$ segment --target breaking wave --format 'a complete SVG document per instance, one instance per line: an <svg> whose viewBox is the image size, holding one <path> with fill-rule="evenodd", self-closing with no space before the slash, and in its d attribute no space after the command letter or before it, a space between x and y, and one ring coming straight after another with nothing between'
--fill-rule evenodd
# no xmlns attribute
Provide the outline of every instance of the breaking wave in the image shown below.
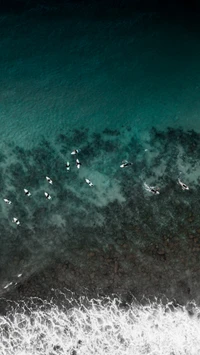
<svg viewBox="0 0 200 355"><path fill-rule="evenodd" d="M68 355L104 354L121 355L130 354L139 355L146 354L157 355L200 354L200 333L199 308L194 304L184 306L177 305L172 302L164 303L160 301L147 302L144 306L135 302L128 305L117 299L104 298L89 300L83 297L77 301L73 298L67 300L64 294L64 300L59 306L52 302L43 301L37 298L33 298L27 302L11 303L6 314L0 316L0 354L5 355Z"/></svg>

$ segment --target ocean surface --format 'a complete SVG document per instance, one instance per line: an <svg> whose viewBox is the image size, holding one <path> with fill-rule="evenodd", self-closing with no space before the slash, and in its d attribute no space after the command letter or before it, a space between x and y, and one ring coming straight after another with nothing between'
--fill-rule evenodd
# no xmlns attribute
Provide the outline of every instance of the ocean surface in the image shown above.
<svg viewBox="0 0 200 355"><path fill-rule="evenodd" d="M19 11L2 11L0 18L0 183L1 189L0 210L1 214L0 233L0 329L0 351L2 355L54 354L161 354L200 354L199 332L200 222L199 214L200 150L200 58L199 29L195 24L154 11L129 11L125 9L102 7L98 4L67 3L61 7L45 3ZM145 184L158 189L159 195L146 190ZM132 163L127 168L119 167L125 161ZM183 190L178 179L190 188ZM30 190L31 196L24 195L24 188ZM70 153L76 149L81 150L76 156ZM80 169L77 169L76 158L81 162ZM89 186L84 179L89 179L94 186ZM13 218L18 218L20 225L13 223ZM53 184L48 183L46 176L52 178ZM51 195L51 199L45 199L45 192ZM66 169L66 162L70 162L70 170ZM7 198L12 204L4 203Z"/></svg>

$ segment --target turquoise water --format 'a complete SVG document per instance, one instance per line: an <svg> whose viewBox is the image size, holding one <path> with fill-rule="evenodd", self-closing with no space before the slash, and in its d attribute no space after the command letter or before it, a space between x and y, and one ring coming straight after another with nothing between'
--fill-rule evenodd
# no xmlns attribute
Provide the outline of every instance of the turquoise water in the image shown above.
<svg viewBox="0 0 200 355"><path fill-rule="evenodd" d="M121 128L122 124L131 126L138 139L153 126L164 130L167 126L200 129L198 115L199 107L199 47L198 38L180 25L170 25L157 19L156 14L135 14L133 18L121 17L114 14L99 16L92 7L82 14L80 9L61 16L52 13L28 12L22 15L10 15L1 18L1 83L1 120L3 127L2 137L24 147L37 144L41 135L52 141L56 134L84 126L96 132L108 127L113 129Z"/></svg>
<svg viewBox="0 0 200 355"><path fill-rule="evenodd" d="M103 13L93 6L86 8L77 5L66 9L61 13L49 8L28 10L23 13L2 15L0 19L0 78L1 82L0 99L0 147L1 211L0 242L0 294L8 298L8 291L17 297L49 294L51 288L68 288L79 293L85 288L94 294L101 290L105 293L131 294L139 299L143 296L163 294L183 302L193 298L198 301L200 235L199 204L198 194L199 186L200 122L199 117L200 75L199 64L200 54L198 37L180 22L169 24L167 19L155 13L136 13L130 16L110 10ZM160 187L160 194L155 196L144 189L145 181L148 185ZM76 169L75 158L71 153L74 149L82 149L78 157L82 164L80 170ZM183 191L177 183L179 177L189 187L189 191ZM129 167L121 170L120 165L124 159L134 163ZM19 218L21 225L17 227L12 221L13 217ZM91 189L85 182L86 177L95 185ZM24 187L31 191L30 198L24 195ZM45 190L52 196L51 200L44 199ZM72 170L67 171L65 165L69 160ZM12 205L5 204L3 198L11 199ZM49 175L53 181L52 187L46 180Z"/></svg>

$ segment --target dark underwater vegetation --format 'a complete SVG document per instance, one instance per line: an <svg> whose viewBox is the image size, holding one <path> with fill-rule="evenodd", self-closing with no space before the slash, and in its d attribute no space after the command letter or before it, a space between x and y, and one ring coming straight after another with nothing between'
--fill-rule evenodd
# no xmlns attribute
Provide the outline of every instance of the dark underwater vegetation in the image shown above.
<svg viewBox="0 0 200 355"><path fill-rule="evenodd" d="M100 292L107 293L118 292L126 296L130 293L139 298L144 294L165 294L171 297L180 297L180 302L186 297L198 296L199 255L200 251L199 184L200 135L193 131L169 128L165 131L159 131L154 128L149 132L149 136L141 141L133 134L130 128L124 128L120 131L106 129L101 133L93 133L83 128L58 135L52 144L43 137L36 147L28 149L10 144L1 153L0 179L1 183L1 219L0 230L1 250L0 266L1 294L8 290L12 293L12 288L15 282L15 296L25 294L50 293L51 287L66 287L77 292L85 290L90 293ZM160 195L154 195L144 189L145 181L148 185L160 187ZM178 177L190 187L189 191L183 191L178 183ZM122 170L119 164L125 159L134 164ZM11 222L14 216L20 220L21 225L17 226ZM78 157L82 164L80 170L76 168L75 159ZM91 189L85 182L86 177L95 184ZM72 156L71 151L78 148L82 150L78 155ZM4 204L3 198L9 198L12 202L11 206ZM50 176L53 181L53 185L48 184L44 176ZM28 198L23 191L25 187L33 194ZM52 196L51 200L45 199L44 190ZM67 171L65 165L68 160L71 165L71 170ZM4 288L9 282L13 282L12 287ZM22 273L21 279L17 279L17 273Z"/></svg>

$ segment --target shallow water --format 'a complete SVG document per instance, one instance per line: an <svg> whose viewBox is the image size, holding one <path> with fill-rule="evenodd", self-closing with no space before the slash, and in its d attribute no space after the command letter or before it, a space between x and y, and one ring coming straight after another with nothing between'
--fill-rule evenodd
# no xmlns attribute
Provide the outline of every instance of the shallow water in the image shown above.
<svg viewBox="0 0 200 355"><path fill-rule="evenodd" d="M105 130L100 134L94 134L85 129L72 131L71 135L62 133L53 143L43 139L35 148L27 149L8 144L2 152L1 173L2 186L4 190L3 196L11 200L13 204L7 205L2 201L1 206L2 212L1 233L2 237L1 258L2 271L5 264L8 265L11 257L13 262L2 273L2 291L8 282L15 282L16 273L23 273L25 278L58 259L68 261L74 259L74 264L78 265L75 255L77 251L87 255L88 251L101 249L105 252L112 246L119 254L123 252L121 247L125 242L130 251L152 258L154 253L153 248L164 250L165 259L173 255L169 245L178 239L179 246L178 252L189 252L195 255L191 261L198 260L199 240L199 202L198 198L199 168L198 158L200 146L198 133L172 129L160 132L153 128L147 139L138 141L131 129L129 128L118 131ZM81 149L78 157L82 164L80 169L76 168L75 159L71 154L73 144ZM144 188L145 181L149 186L159 186L160 195L154 196ZM191 187L189 191L183 191L178 183L178 177ZM120 166L123 157L134 164L122 170ZM11 221L15 215L20 221L21 226L15 226ZM23 187L28 188L32 194L29 198L23 194ZM65 164L68 159L72 165L70 171L66 171ZM49 191L52 200L45 200L44 191ZM51 176L54 185L48 184L44 176ZM85 178L89 178L94 184L92 188L85 183ZM198 249L193 250L191 243L196 236L195 247Z"/></svg>

